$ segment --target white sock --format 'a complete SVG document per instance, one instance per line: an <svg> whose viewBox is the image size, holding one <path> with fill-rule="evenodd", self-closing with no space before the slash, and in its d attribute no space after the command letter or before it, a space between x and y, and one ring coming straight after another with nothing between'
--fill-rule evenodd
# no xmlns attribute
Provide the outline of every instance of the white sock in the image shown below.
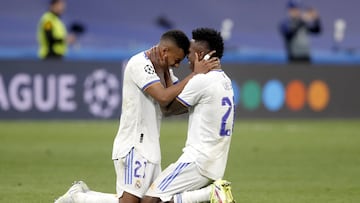
<svg viewBox="0 0 360 203"><path fill-rule="evenodd" d="M93 191L89 191L85 193L81 192L77 193L74 195L75 201L75 203L119 203L119 199L117 198L116 194L104 193Z"/></svg>
<svg viewBox="0 0 360 203"><path fill-rule="evenodd" d="M86 192L87 194L97 196L115 196L116 198L116 194L107 193L99 192L91 190L90 190Z"/></svg>
<svg viewBox="0 0 360 203"><path fill-rule="evenodd" d="M206 202L210 201L210 197L211 191L212 190L211 185L210 185L206 187L198 190L184 192L180 194L178 194L173 197L174 201L174 203L191 203Z"/></svg>

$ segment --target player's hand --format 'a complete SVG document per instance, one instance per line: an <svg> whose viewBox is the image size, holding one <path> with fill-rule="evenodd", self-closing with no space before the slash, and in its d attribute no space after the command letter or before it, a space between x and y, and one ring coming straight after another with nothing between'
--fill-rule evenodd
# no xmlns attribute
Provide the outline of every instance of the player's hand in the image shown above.
<svg viewBox="0 0 360 203"><path fill-rule="evenodd" d="M206 54L202 60L199 60L199 56L196 52L195 55L194 68L194 72L196 73L206 73L213 69L220 68L221 68L220 59L216 57L211 57L216 51L214 50Z"/></svg>
<svg viewBox="0 0 360 203"><path fill-rule="evenodd" d="M304 13L302 17L305 22L311 22L319 18L319 15L316 9L314 8L308 8Z"/></svg>
<svg viewBox="0 0 360 203"><path fill-rule="evenodd" d="M173 85L173 82L172 82L169 69L167 68L168 69L164 70L164 75L165 85L163 86L168 87L169 87Z"/></svg>
<svg viewBox="0 0 360 203"><path fill-rule="evenodd" d="M150 51L149 57L154 66L155 70L158 74L160 72L162 73L166 71L164 70L167 70L169 66L167 62L167 55L161 56L160 49L159 47L155 46L156 47L152 47Z"/></svg>

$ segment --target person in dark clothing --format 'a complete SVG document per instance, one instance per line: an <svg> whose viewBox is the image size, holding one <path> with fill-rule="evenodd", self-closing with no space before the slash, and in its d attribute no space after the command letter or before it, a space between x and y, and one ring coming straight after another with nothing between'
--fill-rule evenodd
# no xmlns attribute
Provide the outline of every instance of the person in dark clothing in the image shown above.
<svg viewBox="0 0 360 203"><path fill-rule="evenodd" d="M68 35L66 28L60 17L63 13L65 9L66 5L65 0L50 0L50 7L48 11L42 16L38 25L37 37L39 45L38 56L42 59L61 59L66 54L67 50L67 45L73 43L75 40L75 36L71 34Z"/></svg>
<svg viewBox="0 0 360 203"><path fill-rule="evenodd" d="M289 1L287 6L288 10L288 17L283 20L280 25L280 32L284 40L285 45L287 53L288 62L292 63L296 62L305 63L311 63L310 42L308 36L310 34L320 34L322 30L320 18L316 9L312 8L307 8L303 11L299 2L293 1Z"/></svg>

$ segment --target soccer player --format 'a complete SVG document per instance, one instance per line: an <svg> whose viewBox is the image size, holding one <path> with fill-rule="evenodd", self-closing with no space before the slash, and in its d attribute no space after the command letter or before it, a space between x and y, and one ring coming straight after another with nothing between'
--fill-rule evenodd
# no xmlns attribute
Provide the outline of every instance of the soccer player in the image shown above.
<svg viewBox="0 0 360 203"><path fill-rule="evenodd" d="M171 72L169 72L169 67L179 67L180 63L188 53L190 44L189 40L183 32L178 30L170 30L162 35L156 49L151 49L134 55L128 62L124 72L122 109L119 128L113 145L113 149L112 160L113 158L116 174L116 187L117 195L102 193L89 190L86 184L81 181L75 182L71 188L62 196L55 203L69 203L73 202L80 203L115 203L119 202L126 203L135 203L140 201L150 185L161 171L160 161L161 157L159 140L160 132L160 123L162 115L160 106L167 106L182 90L187 82L197 73L204 73L220 64L215 60L198 62L195 66L195 71L179 82L175 77L171 77ZM149 57L155 55L162 58L157 61L152 61ZM167 87L168 82L170 78L173 78L174 85ZM158 68L154 68L154 63L159 61L162 67ZM154 50L160 53L154 54Z"/></svg>
<svg viewBox="0 0 360 203"><path fill-rule="evenodd" d="M183 153L178 160L167 167L156 179L150 187L141 203L173 202L177 203L204 202L218 202L227 203L234 202L231 192L230 182L221 179L225 171L233 128L234 114L234 95L231 82L229 78L221 68L216 68L205 74L198 74L191 78L183 90L169 106L168 113L189 111L189 123L186 143L183 149ZM188 58L190 62L192 70L199 57L206 59L210 57L205 55L214 49L217 52L212 56L222 58L224 47L223 39L218 31L208 28L200 28L192 31L193 40L191 42Z"/></svg>

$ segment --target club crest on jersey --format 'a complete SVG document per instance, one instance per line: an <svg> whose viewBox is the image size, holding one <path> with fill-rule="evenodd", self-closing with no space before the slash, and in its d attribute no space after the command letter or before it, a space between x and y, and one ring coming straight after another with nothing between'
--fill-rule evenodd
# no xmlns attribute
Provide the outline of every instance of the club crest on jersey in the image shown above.
<svg viewBox="0 0 360 203"><path fill-rule="evenodd" d="M140 189L142 185L141 186L141 181L140 180L136 180L135 187L138 189Z"/></svg>
<svg viewBox="0 0 360 203"><path fill-rule="evenodd" d="M146 65L144 68L145 72L149 74L154 74L155 72L155 71L154 67L150 65Z"/></svg>

